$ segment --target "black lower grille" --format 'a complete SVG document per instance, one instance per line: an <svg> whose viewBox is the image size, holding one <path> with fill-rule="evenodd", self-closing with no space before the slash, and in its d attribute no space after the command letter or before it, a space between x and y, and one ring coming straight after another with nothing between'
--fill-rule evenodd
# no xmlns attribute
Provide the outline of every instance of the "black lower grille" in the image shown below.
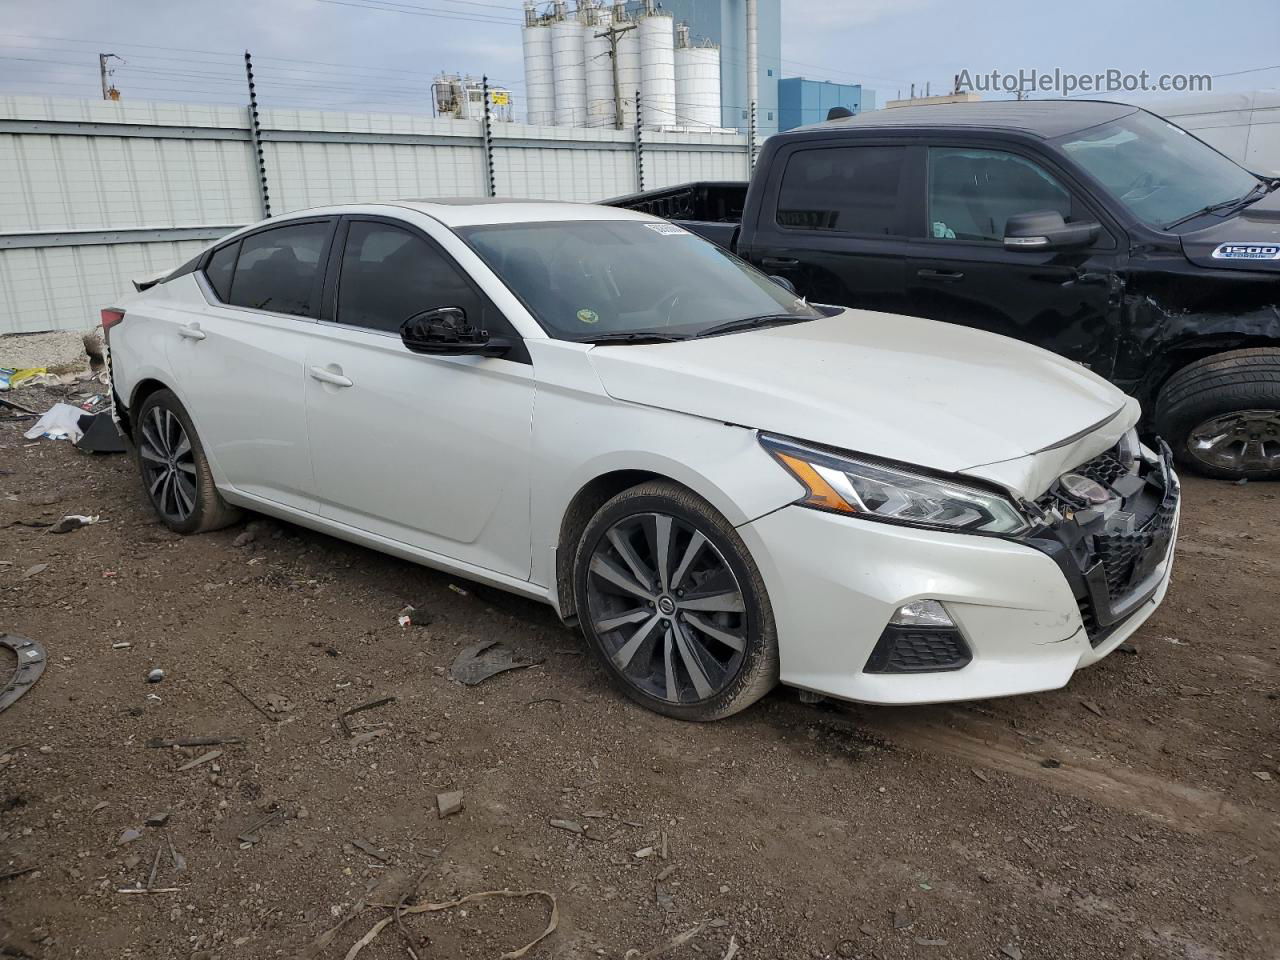
<svg viewBox="0 0 1280 960"><path fill-rule="evenodd" d="M1171 530L1176 512L1176 502L1170 502L1162 505L1144 528L1138 531L1097 536L1095 548L1104 570L1109 591L1113 597L1121 597L1131 588L1135 586L1141 570L1139 563L1156 539Z"/></svg>
<svg viewBox="0 0 1280 960"><path fill-rule="evenodd" d="M946 671L960 669L971 661L971 653L961 634L954 628L945 627L927 628L898 626L890 624L883 632L864 669L872 673L901 673Z"/></svg>

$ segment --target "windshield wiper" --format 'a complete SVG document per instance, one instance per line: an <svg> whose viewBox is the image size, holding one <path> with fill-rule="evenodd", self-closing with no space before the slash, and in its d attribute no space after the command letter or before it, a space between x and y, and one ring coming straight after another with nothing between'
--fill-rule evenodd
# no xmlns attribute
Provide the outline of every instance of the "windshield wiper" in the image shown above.
<svg viewBox="0 0 1280 960"><path fill-rule="evenodd" d="M719 334L759 328L769 326L806 322L817 318L809 317L803 317L787 314L776 314L751 317L728 321L708 328L695 335L696 339Z"/></svg>
<svg viewBox="0 0 1280 960"><path fill-rule="evenodd" d="M1169 230L1198 217L1213 213L1237 209L1243 207L1269 191L1268 181L1261 180L1248 192L1241 197L1208 205L1190 213L1164 226L1163 230Z"/></svg>
<svg viewBox="0 0 1280 960"><path fill-rule="evenodd" d="M621 332L605 333L595 336L576 339L572 342L588 343L593 345L619 343L654 343L675 342L689 339L686 336L653 332L636 331L638 332Z"/></svg>

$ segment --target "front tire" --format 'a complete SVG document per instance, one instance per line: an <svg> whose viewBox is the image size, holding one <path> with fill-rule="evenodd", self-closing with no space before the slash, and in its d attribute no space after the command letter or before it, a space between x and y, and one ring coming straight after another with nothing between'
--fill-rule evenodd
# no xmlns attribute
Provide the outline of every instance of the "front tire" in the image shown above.
<svg viewBox="0 0 1280 960"><path fill-rule="evenodd" d="M1169 443L1179 464L1202 475L1225 480L1261 480L1280 479L1280 348L1254 348L1226 352L1202 359L1176 372L1161 390L1156 404L1155 425L1158 433Z"/></svg>
<svg viewBox="0 0 1280 960"><path fill-rule="evenodd" d="M214 530L234 523L240 516L239 511L228 505L217 491L207 458L189 415L177 397L169 390L163 389L150 394L140 406L135 420L134 455L148 500L164 524L180 534L192 534Z"/></svg>
<svg viewBox="0 0 1280 960"><path fill-rule="evenodd" d="M776 630L765 586L739 534L708 502L670 481L654 481L626 490L604 504L590 521L578 545L573 569L576 607L586 640L616 685L634 701L665 716L692 721L713 721L738 713L765 695L777 682L779 669Z"/></svg>

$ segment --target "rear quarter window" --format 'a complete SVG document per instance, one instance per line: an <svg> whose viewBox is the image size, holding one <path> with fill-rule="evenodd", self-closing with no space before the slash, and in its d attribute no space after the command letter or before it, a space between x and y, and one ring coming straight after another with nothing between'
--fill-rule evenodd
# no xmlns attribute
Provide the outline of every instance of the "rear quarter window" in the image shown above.
<svg viewBox="0 0 1280 960"><path fill-rule="evenodd" d="M240 242L238 241L214 251L204 271L205 276L220 301L227 302L230 296L235 267L240 248Z"/></svg>

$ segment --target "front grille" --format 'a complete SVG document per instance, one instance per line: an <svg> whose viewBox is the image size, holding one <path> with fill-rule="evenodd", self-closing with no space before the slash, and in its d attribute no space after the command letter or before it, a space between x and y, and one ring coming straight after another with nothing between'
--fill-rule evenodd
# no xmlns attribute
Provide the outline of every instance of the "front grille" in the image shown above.
<svg viewBox="0 0 1280 960"><path fill-rule="evenodd" d="M1079 502L1059 481L1036 504L1045 514L1044 527L1030 534L1028 542L1052 556L1071 584L1088 638L1094 647L1104 642L1153 589L1152 574L1166 554L1178 510L1179 492L1167 445L1161 444L1161 461L1126 463L1118 446L1068 471L1090 478L1105 487L1112 498L1102 505Z"/></svg>
<svg viewBox="0 0 1280 960"><path fill-rule="evenodd" d="M960 669L971 661L971 653L961 634L955 628L945 627L922 629L890 624L883 632L863 670L872 673L902 673L947 671Z"/></svg>

